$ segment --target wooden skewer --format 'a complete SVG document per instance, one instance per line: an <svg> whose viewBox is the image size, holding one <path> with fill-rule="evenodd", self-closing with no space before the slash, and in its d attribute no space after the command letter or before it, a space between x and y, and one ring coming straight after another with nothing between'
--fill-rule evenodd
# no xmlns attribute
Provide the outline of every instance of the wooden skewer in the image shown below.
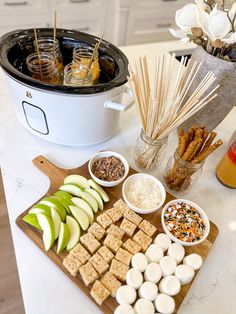
<svg viewBox="0 0 236 314"><path fill-rule="evenodd" d="M56 40L56 33L57 19L57 10L55 10L54 13L54 29L53 36L55 42Z"/></svg>
<svg viewBox="0 0 236 314"><path fill-rule="evenodd" d="M91 69L91 68L93 61L95 55L98 50L99 47L104 36L105 32L106 31L104 31L98 42L98 44L97 42L93 50L93 53L89 61L87 71L87 75L88 75Z"/></svg>
<svg viewBox="0 0 236 314"><path fill-rule="evenodd" d="M35 43L36 47L36 51L38 56L39 64L41 64L40 52L38 42L38 40L36 28L34 28Z"/></svg>

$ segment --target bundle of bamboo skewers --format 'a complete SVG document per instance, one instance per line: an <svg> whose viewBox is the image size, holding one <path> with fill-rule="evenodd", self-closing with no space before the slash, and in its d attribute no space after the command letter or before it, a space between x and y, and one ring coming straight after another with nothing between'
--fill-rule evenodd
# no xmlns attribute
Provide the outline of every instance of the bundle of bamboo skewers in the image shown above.
<svg viewBox="0 0 236 314"><path fill-rule="evenodd" d="M138 58L129 65L129 75L128 80L133 93L136 105L138 110L142 125L144 134L149 138L151 145L144 145L143 148L137 150L135 157L135 161L140 167L148 169L153 169L157 161L157 155L161 145L155 145L155 143L168 137L169 134L190 117L214 99L217 95L215 92L219 86L214 84L215 78L213 72L208 72L199 84L195 91L191 95L187 97L186 96L202 64L195 62L186 66L187 61L187 57L182 57L181 61L177 66L177 71L173 73L173 69L177 62L174 55L166 54L162 54L156 58L154 81L153 88L151 88L150 73L146 56ZM206 97L204 94L208 91Z"/></svg>

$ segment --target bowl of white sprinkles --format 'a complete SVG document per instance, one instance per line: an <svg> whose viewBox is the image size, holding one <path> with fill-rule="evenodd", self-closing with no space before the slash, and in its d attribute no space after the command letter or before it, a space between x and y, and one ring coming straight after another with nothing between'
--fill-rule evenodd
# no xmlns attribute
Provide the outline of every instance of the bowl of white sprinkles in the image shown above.
<svg viewBox="0 0 236 314"><path fill-rule="evenodd" d="M122 190L123 198L127 205L134 211L141 214L148 214L154 212L159 209L160 209L164 202L166 198L166 194L165 189L161 182L157 179L149 174L142 173L138 173L128 177L125 181L123 185Z"/></svg>
<svg viewBox="0 0 236 314"><path fill-rule="evenodd" d="M182 199L175 199L166 204L162 211L161 221L163 229L170 239L175 242L185 246L193 246L199 244L205 240L209 234L210 228L210 223L208 218L204 210L196 204L188 200Z"/></svg>

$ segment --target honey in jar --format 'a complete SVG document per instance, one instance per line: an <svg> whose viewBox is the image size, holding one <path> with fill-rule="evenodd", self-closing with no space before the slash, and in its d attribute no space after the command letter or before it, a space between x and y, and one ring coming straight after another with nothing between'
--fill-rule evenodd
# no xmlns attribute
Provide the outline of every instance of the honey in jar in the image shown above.
<svg viewBox="0 0 236 314"><path fill-rule="evenodd" d="M41 53L40 56L40 60L37 53L32 53L34 54L29 55L26 60L26 63L31 74L31 77L37 80L48 83L57 85L61 84L61 77L59 72L56 66L54 61L54 57L51 54L47 53Z"/></svg>
<svg viewBox="0 0 236 314"><path fill-rule="evenodd" d="M90 61L93 54L93 50L91 48L87 47L81 47L73 50L73 63L78 64L82 64L86 66L88 66ZM93 57L93 61L91 67L92 76L93 84L97 84L100 74L100 68L98 58L98 52L96 52Z"/></svg>
<svg viewBox="0 0 236 314"><path fill-rule="evenodd" d="M226 186L232 188L236 189L236 139L231 145L226 153L222 159L219 163L216 169L216 175L219 181Z"/></svg>

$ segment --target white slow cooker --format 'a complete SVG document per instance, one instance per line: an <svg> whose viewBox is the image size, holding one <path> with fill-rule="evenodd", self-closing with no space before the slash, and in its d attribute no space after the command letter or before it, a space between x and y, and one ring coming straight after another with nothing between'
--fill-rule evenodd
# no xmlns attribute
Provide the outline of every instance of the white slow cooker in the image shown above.
<svg viewBox="0 0 236 314"><path fill-rule="evenodd" d="M66 145L76 146L81 145L89 145L101 142L113 135L118 125L120 111L125 111L133 104L133 100L130 90L124 85L127 80L128 70L127 72L128 61L126 57L118 48L106 41L102 41L99 50L99 62L101 70L100 81L98 85L94 86L75 87L54 85L38 81L30 77L28 71L25 60L28 55L34 51L33 41L34 37L33 29L14 31L3 36L0 41L0 64L3 68L13 101L18 118L24 127L37 136L51 142ZM93 47L98 39L91 35L71 30L57 29L57 35L64 60L64 64L71 63L73 47L79 47L82 43ZM45 37L52 36L52 29L38 29L39 37ZM122 104L123 93L127 94L126 102Z"/></svg>

